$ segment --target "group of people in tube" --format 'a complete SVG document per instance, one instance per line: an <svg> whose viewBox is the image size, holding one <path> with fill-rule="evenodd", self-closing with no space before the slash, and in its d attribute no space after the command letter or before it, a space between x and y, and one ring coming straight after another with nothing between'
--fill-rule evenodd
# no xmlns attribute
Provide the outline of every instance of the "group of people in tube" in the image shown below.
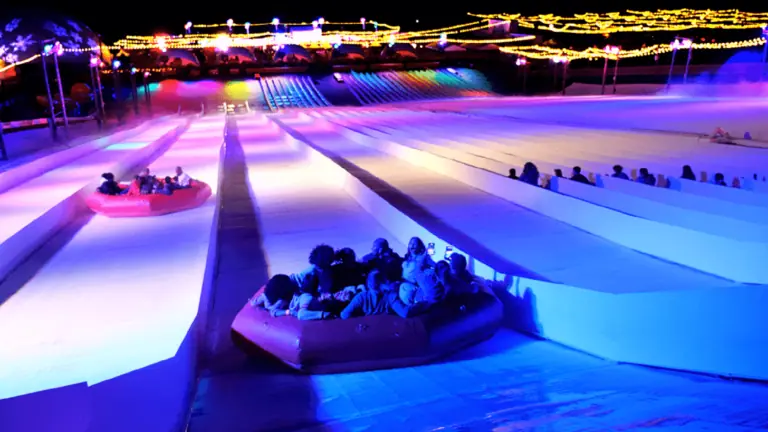
<svg viewBox="0 0 768 432"><path fill-rule="evenodd" d="M374 241L372 251L359 260L352 248L345 248L335 251L331 246L323 244L314 247L309 256L309 267L300 273L275 275L267 282L262 293L251 299L251 306L265 309L274 317L291 316L301 320L314 320L336 318L346 319L372 315L391 314L406 318L425 313L433 306L452 298L477 293L483 285L468 271L466 257L458 253L446 254L446 259L434 263L431 253L420 238L415 237L410 240L405 256L401 257L391 249L386 239L380 238Z"/></svg>
<svg viewBox="0 0 768 432"><path fill-rule="evenodd" d="M97 189L100 194L116 196L119 195L130 196L149 195L153 194L166 195L172 195L175 190L189 188L194 180L178 165L175 170L175 175L161 178L151 174L149 168L142 170L140 174L134 176L134 178L126 188L115 180L114 174L109 172L102 174L102 182Z"/></svg>
<svg viewBox="0 0 768 432"><path fill-rule="evenodd" d="M536 165L531 162L527 162L524 166L522 174L518 176L514 168L510 169L508 177L512 179L519 180L538 187L540 174ZM639 168L638 175L635 181L639 183L652 186L656 186L656 176L650 173L647 168ZM582 173L582 169L578 166L575 166L572 170L570 180L589 185L595 185ZM620 179L629 180L629 176L624 172L624 168L620 165L614 165L611 177ZM682 171L680 178L693 181L697 180L694 172L690 165L684 165ZM714 185L727 186L723 173L716 173L712 182ZM563 173L561 169L555 169L554 173L556 177L563 178ZM544 187L549 188L549 184Z"/></svg>

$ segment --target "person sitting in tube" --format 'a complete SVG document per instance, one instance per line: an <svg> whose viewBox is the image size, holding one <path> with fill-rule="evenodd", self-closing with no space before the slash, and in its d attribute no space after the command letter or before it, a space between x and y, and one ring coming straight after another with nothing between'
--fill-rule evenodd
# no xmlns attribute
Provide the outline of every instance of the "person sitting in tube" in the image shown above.
<svg viewBox="0 0 768 432"><path fill-rule="evenodd" d="M306 285L305 280L311 277L316 276L318 280L318 294L333 293L333 278L331 268L335 260L336 253L331 246L324 244L320 244L312 249L308 259L310 266L302 272L293 274L290 276L298 288Z"/></svg>
<svg viewBox="0 0 768 432"><path fill-rule="evenodd" d="M447 269L443 268L438 273L439 280L445 287L447 294L451 296L459 295L474 294L479 291L479 286L473 275L467 270L467 260L464 255L453 253L450 258L450 262Z"/></svg>
<svg viewBox="0 0 768 432"><path fill-rule="evenodd" d="M637 176L636 182L641 183L652 186L656 186L656 179L654 175L650 174L647 168L640 168L638 178Z"/></svg>
<svg viewBox="0 0 768 432"><path fill-rule="evenodd" d="M174 180L177 187L182 188L187 188L191 186L192 178L185 172L183 170L181 166L177 166L175 170L176 176L175 174Z"/></svg>
<svg viewBox="0 0 768 432"><path fill-rule="evenodd" d="M396 292L386 290L386 277L379 271L374 269L368 274L364 291L355 295L351 302L344 308L340 314L341 319L347 319L355 317L388 314L394 314L404 318L408 318L422 312L425 307L424 303L413 306L409 306L403 303L399 298Z"/></svg>
<svg viewBox="0 0 768 432"><path fill-rule="evenodd" d="M104 173L102 175L103 181L100 185L97 190L101 193L107 195L117 195L121 194L122 190L120 187L119 183L115 181L114 173Z"/></svg>
<svg viewBox="0 0 768 432"><path fill-rule="evenodd" d="M156 185L154 193L165 195L172 195L174 189L174 185L170 176L166 176L163 182L160 182Z"/></svg>
<svg viewBox="0 0 768 432"><path fill-rule="evenodd" d="M299 292L294 295L287 310L283 311L277 311L272 315L277 317L286 315L290 315L300 320L318 320L332 317L332 315L324 310L324 306L317 296L318 292L320 278L318 273L311 273L302 280L302 284L299 288Z"/></svg>
<svg viewBox="0 0 768 432"><path fill-rule="evenodd" d="M575 165L572 169L572 174L570 180L580 183L589 185L593 185L592 184L587 177L582 174L582 172L581 167Z"/></svg>
<svg viewBox="0 0 768 432"><path fill-rule="evenodd" d="M140 175L136 175L127 188L122 191L121 195L132 196L136 196L141 195L141 188L142 180Z"/></svg>
<svg viewBox="0 0 768 432"><path fill-rule="evenodd" d="M371 252L362 257L361 263L365 266L366 271L378 270L385 278L387 283L391 285L400 281L402 273L402 267L403 259L395 252L391 249L387 240L383 238L377 238L373 243Z"/></svg>
<svg viewBox="0 0 768 432"><path fill-rule="evenodd" d="M287 275L283 274L279 274L272 277L265 286L263 293L251 300L251 306L265 308L272 316L285 315L285 311L289 309L290 303L294 295L298 292L294 281Z"/></svg>
<svg viewBox="0 0 768 432"><path fill-rule="evenodd" d="M413 237L409 242L407 254L402 265L402 276L403 282L399 288L400 299L407 305L412 305L423 298L425 292L430 292L434 290L437 280L434 270L435 263L429 255L426 247L421 239L417 237Z"/></svg>

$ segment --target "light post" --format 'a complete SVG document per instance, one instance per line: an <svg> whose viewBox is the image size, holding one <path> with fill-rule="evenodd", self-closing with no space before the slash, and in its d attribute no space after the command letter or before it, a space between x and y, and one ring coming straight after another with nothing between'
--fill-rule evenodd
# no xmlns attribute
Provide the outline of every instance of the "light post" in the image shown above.
<svg viewBox="0 0 768 432"><path fill-rule="evenodd" d="M618 65L620 49L620 47L616 46L607 45L604 49L605 54L604 66L603 70L602 81L601 94L605 95L605 89L607 76L608 66L609 59L611 55L615 56L615 62L613 81L613 93L616 94L616 86Z"/></svg>
<svg viewBox="0 0 768 432"><path fill-rule="evenodd" d="M136 67L132 67L130 71L130 79L132 90L132 98L135 116L139 116L139 111L138 96L136 84L136 77L135 75L137 71Z"/></svg>
<svg viewBox="0 0 768 432"><path fill-rule="evenodd" d="M569 60L566 56L555 56L552 60L555 64L555 70L557 70L557 64L562 63L563 65L562 88L562 93L563 97L566 93L567 68Z"/></svg>
<svg viewBox="0 0 768 432"><path fill-rule="evenodd" d="M50 53L52 49L52 45L45 45L41 54L41 61L43 68L44 75L44 79L48 100L50 115L50 124L52 139L55 141L57 138L57 129L54 103L50 87L49 79L47 71L47 65L46 58Z"/></svg>
<svg viewBox="0 0 768 432"><path fill-rule="evenodd" d="M231 32L232 34L232 28L234 24L234 23L233 19L229 18L226 23L230 34Z"/></svg>
<svg viewBox="0 0 768 432"><path fill-rule="evenodd" d="M98 71L98 66L100 62L97 56L91 56L89 64L90 75L93 94L94 106L96 109L96 118L97 124L100 128L102 125L102 120L101 109L102 105L100 97L100 89L97 88L97 80L96 76L99 72Z"/></svg>
<svg viewBox="0 0 768 432"><path fill-rule="evenodd" d="M360 18L360 22L362 26L362 30L365 31L366 19L367 18Z"/></svg>
<svg viewBox="0 0 768 432"><path fill-rule="evenodd" d="M143 75L143 84L145 96L145 100L147 105L147 111L151 113L151 99L148 84L150 73L151 72L146 71Z"/></svg>
<svg viewBox="0 0 768 432"><path fill-rule="evenodd" d="M762 28L762 36L765 42L764 42L762 59L761 68L760 80L763 81L765 76L765 68L766 60L768 60L768 25L764 25Z"/></svg>
<svg viewBox="0 0 768 432"><path fill-rule="evenodd" d="M528 63L526 58L524 57L518 57L516 61L516 66L517 64L518 68L522 68L523 73L522 80L522 91L524 95L526 93L527 77L527 65Z"/></svg>
<svg viewBox="0 0 768 432"><path fill-rule="evenodd" d="M280 22L281 21L277 18L273 18L271 22L271 23L275 28L275 33L279 32L278 31L278 29Z"/></svg>
<svg viewBox="0 0 768 432"><path fill-rule="evenodd" d="M193 25L191 21L189 21L185 24L184 28L186 32L186 34L191 34L191 30L192 26Z"/></svg>
<svg viewBox="0 0 768 432"><path fill-rule="evenodd" d="M64 54L64 49L60 42L56 41L53 45L52 51L54 62L56 77L58 83L58 87L60 95L60 99L65 135L68 135L68 120L66 104L61 77L58 59L58 57Z"/></svg>
<svg viewBox="0 0 768 432"><path fill-rule="evenodd" d="M693 43L691 39L683 38L677 38L669 45L672 50L672 57L668 79L667 88L666 90L669 91L673 74L673 70L676 56L677 50L681 48L689 50L686 65L684 76L684 84L687 80L688 71L692 53Z"/></svg>
<svg viewBox="0 0 768 432"><path fill-rule="evenodd" d="M245 31L246 29L246 34L249 35L250 33L250 29L251 23L249 22L245 22L244 25Z"/></svg>
<svg viewBox="0 0 768 432"><path fill-rule="evenodd" d="M112 64L113 76L113 83L117 108L117 114L118 122L122 123L123 119L123 115L122 98L120 82L120 72L121 62L118 60L114 60Z"/></svg>

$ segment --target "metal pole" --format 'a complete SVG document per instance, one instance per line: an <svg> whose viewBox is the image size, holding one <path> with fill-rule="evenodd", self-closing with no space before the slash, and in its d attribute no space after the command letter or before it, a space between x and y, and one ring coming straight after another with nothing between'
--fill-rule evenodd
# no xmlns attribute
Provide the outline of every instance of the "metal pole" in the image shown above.
<svg viewBox="0 0 768 432"><path fill-rule="evenodd" d="M65 135L68 135L68 118L67 113L66 104L60 72L58 60L59 55L57 50L53 55L56 77L58 83L58 87L60 94L60 100L62 111L62 115L65 133Z"/></svg>
<svg viewBox="0 0 768 432"><path fill-rule="evenodd" d="M113 68L113 82L115 94L117 114L118 122L123 123L123 114L122 98L120 82L120 74L118 68Z"/></svg>
<svg viewBox="0 0 768 432"><path fill-rule="evenodd" d="M607 74L608 66L608 56L606 53L603 70L602 76L602 80L601 95L605 95L605 90Z"/></svg>
<svg viewBox="0 0 768 432"><path fill-rule="evenodd" d="M673 49L671 63L668 78L668 82L666 88L666 90L668 93L670 89L673 72L677 49Z"/></svg>
<svg viewBox="0 0 768 432"><path fill-rule="evenodd" d="M692 42L690 47L689 47L687 59L684 74L684 84L686 84L689 70L690 61L692 56L693 45Z"/></svg>
<svg viewBox="0 0 768 432"><path fill-rule="evenodd" d="M53 99L50 88L50 85L48 77L47 70L46 54L42 52L41 56L44 75L44 80L46 88L49 105L50 115L50 124L52 139L55 141L57 138L57 128L55 114L55 109Z"/></svg>
<svg viewBox="0 0 768 432"><path fill-rule="evenodd" d="M617 53L614 67L613 80L613 94L617 94L617 74L619 62L619 56Z"/></svg>
<svg viewBox="0 0 768 432"><path fill-rule="evenodd" d="M558 69L557 64L559 63L553 63L554 68L553 75L553 89L555 89L557 88L558 78Z"/></svg>
<svg viewBox="0 0 768 432"><path fill-rule="evenodd" d="M138 93L137 92L135 73L133 71L130 76L130 78L132 89L132 98L134 110L135 115L139 115Z"/></svg>
<svg viewBox="0 0 768 432"><path fill-rule="evenodd" d="M566 95L566 84L567 74L568 62L567 60L563 62L563 70L562 89L562 96Z"/></svg>
<svg viewBox="0 0 768 432"><path fill-rule="evenodd" d="M98 65L94 67L94 73L96 77L96 81L98 93L99 103L99 109L102 121L106 121L105 105L105 101L103 95L103 90L101 81L100 77L101 73Z"/></svg>
<svg viewBox="0 0 768 432"><path fill-rule="evenodd" d="M527 92L526 88L527 86L527 69L528 67L526 63L524 66L523 64L523 94L526 94Z"/></svg>
<svg viewBox="0 0 768 432"><path fill-rule="evenodd" d="M101 128L102 124L101 111L99 107L100 106L100 102L98 94L96 87L97 86L96 81L96 73L93 66L88 67L90 71L90 75L92 86L93 97L94 103L94 107L96 110L95 118L97 122L98 127Z"/></svg>

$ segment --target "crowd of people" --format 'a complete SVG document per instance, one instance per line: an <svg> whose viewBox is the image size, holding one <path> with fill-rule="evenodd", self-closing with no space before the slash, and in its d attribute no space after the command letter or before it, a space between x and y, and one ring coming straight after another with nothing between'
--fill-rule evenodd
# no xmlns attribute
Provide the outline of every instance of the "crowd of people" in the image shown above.
<svg viewBox="0 0 768 432"><path fill-rule="evenodd" d="M316 246L309 255L309 267L302 272L289 275L279 274L272 277L265 286L263 292L251 300L252 306L266 309L273 317L292 316L302 320L311 320L335 318L348 319L354 317L387 314L393 314L405 318L426 312L433 306L452 297L476 293L481 285L468 270L466 257L457 253L452 254L445 260L434 262L422 239L415 237L410 240L405 256L401 257L391 249L386 239L379 238L374 241L372 251L359 260L352 248L343 248L337 251L330 246L323 244Z"/></svg>
<svg viewBox="0 0 768 432"><path fill-rule="evenodd" d="M531 162L526 162L521 175L517 176L517 170L513 168L509 170L508 178L521 181L535 186L539 186L539 182L540 174L536 165ZM657 186L657 179L655 175L649 172L648 168L640 168L635 182L652 186ZM594 185L582 172L581 166L574 166L571 173L570 180L584 184ZM697 181L697 177L690 165L684 165L682 171L680 178L693 181ZM630 178L624 171L622 166L617 164L613 166L613 172L610 177L619 179L630 180ZM716 173L710 183L722 186L728 186L722 173ZM560 178L564 178L563 173L561 169L554 169L554 176ZM545 185L546 189L550 187L550 184ZM667 181L667 187L670 185Z"/></svg>
<svg viewBox="0 0 768 432"><path fill-rule="evenodd" d="M157 176L151 174L149 167L142 170L140 174L134 176L133 180L126 187L116 181L114 174L109 172L102 174L102 182L97 189L100 193L107 195L119 195L132 196L156 194L167 195L172 195L175 190L182 189L190 187L193 180L179 165L175 170L175 175L158 178Z"/></svg>

